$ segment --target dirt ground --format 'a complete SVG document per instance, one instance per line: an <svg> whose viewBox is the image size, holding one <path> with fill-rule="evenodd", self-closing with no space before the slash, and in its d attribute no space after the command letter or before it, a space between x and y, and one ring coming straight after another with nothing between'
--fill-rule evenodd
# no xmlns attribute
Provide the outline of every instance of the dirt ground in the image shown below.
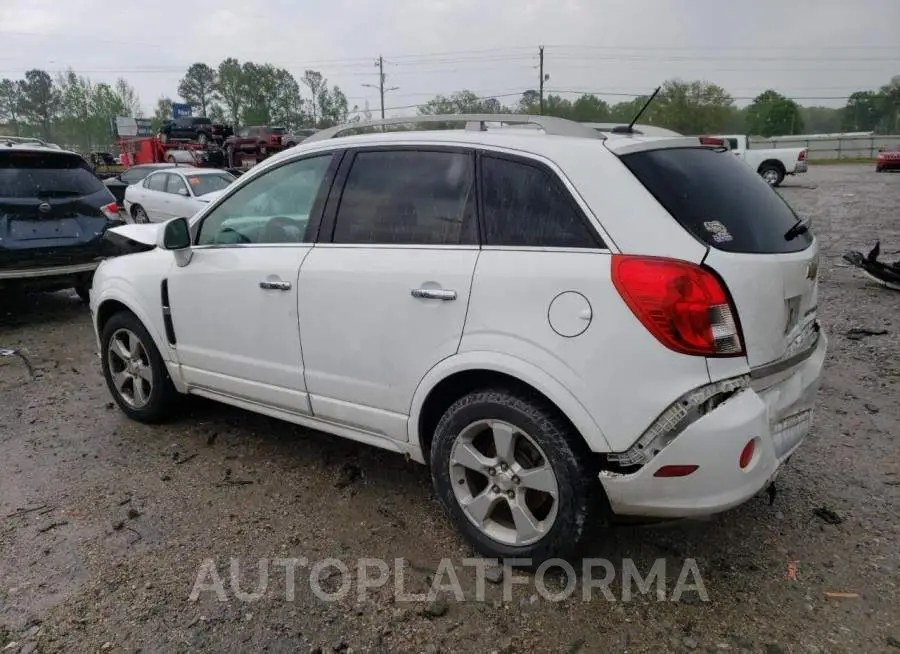
<svg viewBox="0 0 900 654"><path fill-rule="evenodd" d="M188 651L505 652L900 652L900 454L898 446L900 359L900 294L875 287L840 259L849 248L867 251L879 236L888 258L900 258L900 175L876 175L871 166L816 166L806 175L786 181L782 194L800 211L811 214L822 246L820 317L832 341L813 433L779 478L774 506L763 496L711 520L597 530L586 556L608 559L616 568L610 603L599 592L587 603L579 591L561 602L538 597L534 584L515 585L511 601L503 600L503 584L487 583L484 601L475 600L474 577L460 562L474 555L451 528L434 499L426 470L394 455L207 402L190 402L188 414L173 425L149 427L129 422L113 405L101 378L87 309L67 292L0 304L0 346L23 348L34 363L38 377L28 383L24 365L0 358L0 649L4 652L184 652ZM467 598L460 602L449 592L433 603L394 598L395 579L360 599L355 589L339 602L322 601L310 587L308 569L297 568L294 598L288 598L285 569L271 566L268 586L257 601L239 601L230 583L229 560L236 557L245 594L258 585L257 561L303 556L311 563L335 557L353 569L360 557L406 560L405 592L427 591L442 558L452 558ZM646 576L658 558L666 560L665 602L634 587L632 601L622 601L622 559ZM221 602L211 590L189 600L204 560L213 559L228 595ZM695 559L709 602L693 591L670 601L687 558ZM333 571L321 588L334 591L344 577ZM882 335L854 336L853 329L886 330Z"/></svg>

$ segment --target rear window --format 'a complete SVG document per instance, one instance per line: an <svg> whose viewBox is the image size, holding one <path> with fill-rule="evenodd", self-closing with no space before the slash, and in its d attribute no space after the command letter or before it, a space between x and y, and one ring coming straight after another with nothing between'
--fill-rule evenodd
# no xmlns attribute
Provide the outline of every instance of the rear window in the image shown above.
<svg viewBox="0 0 900 654"><path fill-rule="evenodd" d="M101 181L94 175L85 161L75 155L56 152L4 152L0 151L0 197L27 198L48 198L86 196L101 191L105 188Z"/></svg>
<svg viewBox="0 0 900 654"><path fill-rule="evenodd" d="M739 253L772 254L802 251L812 243L812 237L808 232L787 240L784 235L799 219L790 206L749 167L731 153L705 148L670 148L633 153L622 156L622 161L673 217L687 230L704 243L720 250Z"/></svg>
<svg viewBox="0 0 900 654"><path fill-rule="evenodd" d="M277 134L275 135L284 134L285 132L285 128L281 127L271 127L267 130L272 134Z"/></svg>
<svg viewBox="0 0 900 654"><path fill-rule="evenodd" d="M195 117L197 118L193 118L193 124L198 125L200 125L211 124L211 120L209 118L203 117Z"/></svg>

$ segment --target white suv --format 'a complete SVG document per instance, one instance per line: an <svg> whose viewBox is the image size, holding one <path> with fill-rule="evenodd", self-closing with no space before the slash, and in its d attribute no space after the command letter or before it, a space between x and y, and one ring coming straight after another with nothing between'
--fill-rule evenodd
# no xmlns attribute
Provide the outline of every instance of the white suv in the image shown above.
<svg viewBox="0 0 900 654"><path fill-rule="evenodd" d="M701 145L699 138L657 138L597 131L565 120L525 116L440 116L415 121L467 121L466 129L372 133L338 137L359 125L328 129L253 168L196 216L156 225L124 225L111 234L130 254L106 260L95 274L90 304L107 384L119 407L133 419L152 423L168 416L179 393L198 395L404 454L430 467L437 494L464 535L486 556L540 560L571 554L591 522L620 516L679 517L708 514L734 507L766 488L808 432L827 342L816 321L818 244L806 225L764 181L729 153ZM489 120L536 122L542 130L486 129Z"/></svg>

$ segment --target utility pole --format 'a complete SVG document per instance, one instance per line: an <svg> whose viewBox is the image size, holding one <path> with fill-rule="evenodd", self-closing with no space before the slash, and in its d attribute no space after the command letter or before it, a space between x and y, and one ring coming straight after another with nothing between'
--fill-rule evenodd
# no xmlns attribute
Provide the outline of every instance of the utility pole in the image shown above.
<svg viewBox="0 0 900 654"><path fill-rule="evenodd" d="M363 87L376 88L379 90L380 102L380 108L381 118L385 119L385 107L384 98L385 92L391 91L400 89L396 87L385 88L384 84L385 82L386 76L384 72L384 66L383 57L379 56L374 65L379 69L379 85L366 84L362 84Z"/></svg>
<svg viewBox="0 0 900 654"><path fill-rule="evenodd" d="M543 93L544 85L544 48L541 44L539 47L539 73L540 77L539 86L539 104L540 108L539 110L541 116L544 112L544 91Z"/></svg>

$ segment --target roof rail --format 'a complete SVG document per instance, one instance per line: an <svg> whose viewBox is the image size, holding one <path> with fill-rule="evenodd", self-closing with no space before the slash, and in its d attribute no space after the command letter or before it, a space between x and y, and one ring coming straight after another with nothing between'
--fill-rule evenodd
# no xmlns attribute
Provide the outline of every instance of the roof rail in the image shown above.
<svg viewBox="0 0 900 654"><path fill-rule="evenodd" d="M345 132L363 128L396 125L459 122L465 122L467 131L486 131L486 123L494 122L538 125L546 134L605 140L605 135L580 123L562 118L547 116L536 116L524 114L443 114L421 116L399 117L345 124L320 130L302 141L308 143L334 138Z"/></svg>

